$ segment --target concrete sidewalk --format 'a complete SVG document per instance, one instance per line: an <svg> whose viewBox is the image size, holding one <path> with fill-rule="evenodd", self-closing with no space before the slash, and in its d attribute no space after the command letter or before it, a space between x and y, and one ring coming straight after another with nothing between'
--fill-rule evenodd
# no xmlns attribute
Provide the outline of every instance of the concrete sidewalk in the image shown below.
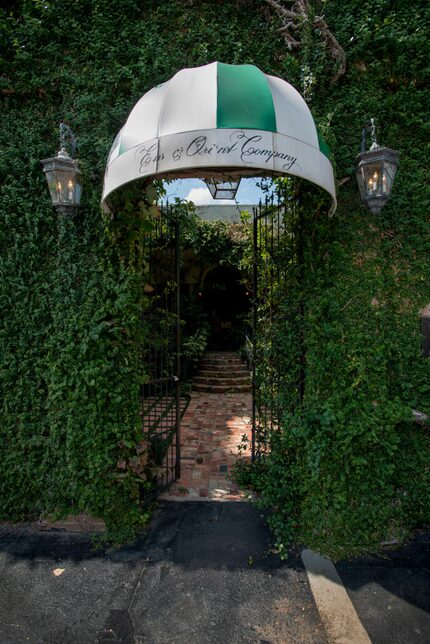
<svg viewBox="0 0 430 644"><path fill-rule="evenodd" d="M146 644L285 644L334 642L327 627L323 628L299 551L290 550L288 561L282 562L271 551L271 536L258 510L246 503L189 502L183 503L165 502L157 511L148 534L139 538L133 545L116 550L93 552L88 535L61 532L37 533L30 529L0 528L0 644L28 642L36 644L104 644L115 642ZM367 557L337 564L336 568L365 630L374 644L428 644L430 640L430 535L423 532L408 546L383 557Z"/></svg>

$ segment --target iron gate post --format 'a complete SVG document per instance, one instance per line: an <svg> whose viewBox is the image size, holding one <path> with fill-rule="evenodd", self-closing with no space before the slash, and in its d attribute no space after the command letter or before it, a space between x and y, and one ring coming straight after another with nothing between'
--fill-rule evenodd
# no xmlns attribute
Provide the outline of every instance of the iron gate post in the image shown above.
<svg viewBox="0 0 430 644"><path fill-rule="evenodd" d="M256 458L256 363L257 341L257 308L258 286L258 274L257 265L258 247L257 224L258 220L257 209L253 209L253 306L252 339L252 429L251 462L254 463Z"/></svg>
<svg viewBox="0 0 430 644"><path fill-rule="evenodd" d="M176 383L175 381L176 389L176 452L175 473L176 479L179 479L181 474L181 453L180 438L181 402L180 398L181 394L181 384L180 380L181 376L181 339L180 302L180 227L177 213L175 219L175 268L176 290Z"/></svg>

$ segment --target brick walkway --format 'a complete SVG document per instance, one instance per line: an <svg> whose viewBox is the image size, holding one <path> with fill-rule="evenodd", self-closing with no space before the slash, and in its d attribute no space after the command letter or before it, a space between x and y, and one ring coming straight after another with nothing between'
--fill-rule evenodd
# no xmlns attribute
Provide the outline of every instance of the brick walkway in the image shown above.
<svg viewBox="0 0 430 644"><path fill-rule="evenodd" d="M166 499L203 500L211 499L216 500L240 501L249 496L249 493L241 493L235 483L228 478L239 455L238 447L244 434L251 438L250 420L252 408L251 393L220 393L192 392L191 401L181 424L181 477L162 498ZM246 453L249 458L249 448Z"/></svg>

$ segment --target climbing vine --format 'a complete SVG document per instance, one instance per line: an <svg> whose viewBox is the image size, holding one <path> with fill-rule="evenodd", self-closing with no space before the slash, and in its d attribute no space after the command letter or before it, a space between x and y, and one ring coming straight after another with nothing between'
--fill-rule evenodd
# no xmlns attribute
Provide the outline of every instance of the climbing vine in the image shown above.
<svg viewBox="0 0 430 644"><path fill-rule="evenodd" d="M135 472L136 446L141 439L138 411L139 388L147 376L141 357L146 341L141 318L146 306L145 279L148 258L142 254L142 240L151 224L153 196L127 189L113 205L113 215L101 213L99 206L104 168L109 149L132 107L145 91L175 74L179 68L219 60L256 62L275 74L276 64L272 60L278 33L255 4L255 12L243 25L247 1L230 7L222 3L172 2L121 0L112 15L112 5L106 0L38 1L24 0L4 5L0 10L0 89L2 105L0 160L0 354L1 421L0 426L0 519L6 520L33 519L85 511L105 518L110 529L123 538L146 518L139 501L145 481ZM78 137L78 154L84 177L83 205L74 220L60 218L52 209L40 161L58 150L57 128L60 121L68 122Z"/></svg>
<svg viewBox="0 0 430 644"><path fill-rule="evenodd" d="M340 16L333 4L326 6L326 19L347 51L348 63L346 74L335 88L330 85L323 54L313 33L302 55L314 83L308 97L332 149L337 172L339 207L333 219L328 219L323 195L313 188L299 186L298 216L285 218L291 239L302 240L302 259L293 253L284 282L276 284L270 298L280 302L276 323L271 324L266 355L273 365L272 345L278 346L278 388L266 387L266 405L280 410L280 426L269 435L270 452L264 461L251 469L251 482L260 494L260 503L272 510L269 520L282 553L293 538L336 558L379 548L382 541L405 538L412 527L427 523L430 517L430 428L416 423L412 411L416 408L428 413L430 409L430 363L422 354L420 311L430 299L429 240L429 192L424 159L426 122L423 112L429 50L423 39L429 14L419 5L413 19L408 10L380 2L375 6L350 3L350 10ZM361 125L370 114L378 117L380 142L402 151L392 202L376 217L358 205L353 169ZM303 364L299 345L303 344L304 374L302 397L297 389ZM411 55L414 60L409 70L404 61ZM297 188L290 188L290 194L297 195Z"/></svg>

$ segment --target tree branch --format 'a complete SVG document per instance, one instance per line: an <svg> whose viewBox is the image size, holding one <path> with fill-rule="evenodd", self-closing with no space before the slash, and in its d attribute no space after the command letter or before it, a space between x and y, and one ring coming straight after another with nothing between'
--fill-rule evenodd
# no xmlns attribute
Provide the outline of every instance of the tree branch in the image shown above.
<svg viewBox="0 0 430 644"><path fill-rule="evenodd" d="M273 8L281 20L283 24L278 30L284 37L288 47L290 50L300 48L302 44L300 37L300 30L304 23L310 19L310 9L309 0L284 0L291 5L288 9L278 0L264 0L268 5ZM346 68L346 55L344 50L330 30L324 19L320 16L316 16L312 22L312 28L320 30L323 39L328 48L329 54L338 64L337 69L331 80L331 84L335 84L345 72Z"/></svg>

